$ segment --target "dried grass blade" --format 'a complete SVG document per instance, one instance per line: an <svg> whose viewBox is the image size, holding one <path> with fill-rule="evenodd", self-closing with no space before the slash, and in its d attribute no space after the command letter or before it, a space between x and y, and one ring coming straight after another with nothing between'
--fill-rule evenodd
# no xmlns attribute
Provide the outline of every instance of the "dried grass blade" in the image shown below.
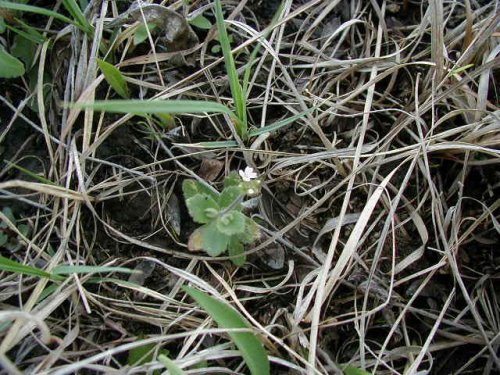
<svg viewBox="0 0 500 375"><path fill-rule="evenodd" d="M435 65L435 70L436 74L435 78L437 82L440 82L444 74L444 55L443 51L444 45L443 22L444 18L443 11L443 4L442 0L430 0L429 3L430 7L431 29L431 57Z"/></svg>

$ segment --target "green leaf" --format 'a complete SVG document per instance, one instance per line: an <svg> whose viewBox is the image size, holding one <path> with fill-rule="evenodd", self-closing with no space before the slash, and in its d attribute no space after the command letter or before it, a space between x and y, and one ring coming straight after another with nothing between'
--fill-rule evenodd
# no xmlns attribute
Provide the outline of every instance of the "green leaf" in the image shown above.
<svg viewBox="0 0 500 375"><path fill-rule="evenodd" d="M242 181L237 171L231 171L225 178L223 184L224 184L224 188L232 187L233 186L239 186Z"/></svg>
<svg viewBox="0 0 500 375"><path fill-rule="evenodd" d="M248 131L246 107L246 101L243 94L242 88L239 82L238 74L232 54L229 38L225 26L221 3L220 0L215 0L215 11L217 27L219 34L219 38L224 58L226 70L228 77L232 95L236 108L237 119L240 120L235 122L235 127L240 137L246 139Z"/></svg>
<svg viewBox="0 0 500 375"><path fill-rule="evenodd" d="M129 93L128 86L126 81L122 73L113 65L97 58L97 62L106 80L110 85L120 96L124 98L128 98L130 94Z"/></svg>
<svg viewBox="0 0 500 375"><path fill-rule="evenodd" d="M234 309L226 303L216 299L203 292L190 287L184 286L183 289L189 295L209 314L219 327L228 329L237 328L251 328L250 324ZM262 344L253 333L241 332L236 333L228 333L240 352L248 367L252 375L265 375L270 374L270 366L267 354Z"/></svg>
<svg viewBox="0 0 500 375"><path fill-rule="evenodd" d="M0 246L4 246L8 241L9 240L9 236L2 230L0 230Z"/></svg>
<svg viewBox="0 0 500 375"><path fill-rule="evenodd" d="M17 226L20 233L26 237L30 234L31 230L30 226L25 224L21 224Z"/></svg>
<svg viewBox="0 0 500 375"><path fill-rule="evenodd" d="M145 24L143 23L139 25L135 31L133 41L134 45L137 45L145 41L148 37L148 31L151 33L157 26L157 24L153 23L149 23Z"/></svg>
<svg viewBox="0 0 500 375"><path fill-rule="evenodd" d="M184 180L182 184L182 189L184 197L186 200L193 197L201 192L198 186L199 182L198 184L195 180Z"/></svg>
<svg viewBox="0 0 500 375"><path fill-rule="evenodd" d="M21 76L25 73L25 69L23 63L15 57L11 55L7 52L4 49L0 48L0 78L15 78Z"/></svg>
<svg viewBox="0 0 500 375"><path fill-rule="evenodd" d="M166 368L169 372L170 375L186 375L186 373L173 361L165 355L162 354L158 356L158 361L160 361Z"/></svg>
<svg viewBox="0 0 500 375"><path fill-rule="evenodd" d="M189 179L190 180L184 180L182 186L183 193L186 200L192 197L197 194L205 194L210 196L216 200L218 199L218 194L213 191L206 185L198 181Z"/></svg>
<svg viewBox="0 0 500 375"><path fill-rule="evenodd" d="M174 115L173 117L172 114L164 113L160 113L162 114L155 114L154 117L157 121L155 121L161 128L169 130L170 130L176 127Z"/></svg>
<svg viewBox="0 0 500 375"><path fill-rule="evenodd" d="M244 247L242 243L240 241L239 236L231 236L231 238L228 245L228 255L232 257L231 260L236 266L242 266L244 265L246 261L246 257L244 253Z"/></svg>
<svg viewBox="0 0 500 375"><path fill-rule="evenodd" d="M217 102L197 100L109 100L107 101L99 101L84 103L74 103L73 106L77 108L89 108L98 111L104 111L118 113L142 114L147 113L151 114L164 113L225 113L231 116L234 116L233 112L227 107Z"/></svg>
<svg viewBox="0 0 500 375"><path fill-rule="evenodd" d="M11 208L7 206L2 211L2 212L7 218L10 221L14 224L16 223L16 220Z"/></svg>
<svg viewBox="0 0 500 375"><path fill-rule="evenodd" d="M211 47L211 51L213 54L217 54L221 51L221 47L220 44L216 44Z"/></svg>
<svg viewBox="0 0 500 375"><path fill-rule="evenodd" d="M60 280L60 278L53 275L37 268L19 263L16 261L0 256L0 270L12 272L31 276L35 276L52 279Z"/></svg>
<svg viewBox="0 0 500 375"><path fill-rule="evenodd" d="M152 361L154 358L154 352L156 344L154 343L150 343L131 349L128 353L127 364L131 366L139 366ZM138 339L142 341L143 337L140 337Z"/></svg>
<svg viewBox="0 0 500 375"><path fill-rule="evenodd" d="M48 297L52 294L58 289L59 285L54 283L53 283L49 285L40 293L39 297L38 295L37 303L39 303Z"/></svg>
<svg viewBox="0 0 500 375"><path fill-rule="evenodd" d="M343 371L345 375L369 375L372 373L353 366L345 366L347 367L343 368Z"/></svg>
<svg viewBox="0 0 500 375"><path fill-rule="evenodd" d="M204 224L212 221L219 210L219 207L216 201L210 196L206 194L197 194L192 197L186 200L186 204L189 212L195 222Z"/></svg>
<svg viewBox="0 0 500 375"><path fill-rule="evenodd" d="M4 18L2 17L0 17L0 34L5 32L6 28L6 24Z"/></svg>
<svg viewBox="0 0 500 375"><path fill-rule="evenodd" d="M227 208L228 207L232 204L240 197L243 195L242 189L238 186L233 185L225 188L220 195L218 201L218 203L221 209ZM241 206L242 205L238 205L233 208L237 208Z"/></svg>
<svg viewBox="0 0 500 375"><path fill-rule="evenodd" d="M202 15L200 15L189 21L190 25L194 26L201 29L205 29L207 30L212 28L212 24L211 23L207 18Z"/></svg>
<svg viewBox="0 0 500 375"><path fill-rule="evenodd" d="M217 228L216 222L212 220L212 222L203 226L199 228L201 236L201 243L202 247L210 256L214 257L218 256L226 250L230 237L220 232Z"/></svg>
<svg viewBox="0 0 500 375"><path fill-rule="evenodd" d="M260 238L260 230L257 224L251 219L247 217L245 217L245 228L244 232L240 235L239 236L240 241L245 244L251 244Z"/></svg>
<svg viewBox="0 0 500 375"><path fill-rule="evenodd" d="M132 349L128 352L127 364L131 366L142 365L149 362L153 360L155 346L154 342L149 344L146 344L142 346L136 347Z"/></svg>
<svg viewBox="0 0 500 375"><path fill-rule="evenodd" d="M58 265L53 270L53 275L67 275L75 273L83 274L104 273L114 272L125 273L134 273L138 271L135 271L127 268L121 267L99 266L88 266L82 265L78 266L68 265Z"/></svg>
<svg viewBox="0 0 500 375"><path fill-rule="evenodd" d="M220 232L230 236L237 234L241 234L245 229L245 215L238 211L233 210L217 218L216 222L217 228Z"/></svg>
<svg viewBox="0 0 500 375"><path fill-rule="evenodd" d="M130 366L140 366L153 361L155 358L155 348L157 344L153 343L149 343L132 349L128 352L127 363ZM162 355L169 355L169 351L164 348L158 349L158 358ZM138 337L138 341L144 339L142 335ZM153 375L161 373L159 371L154 371Z"/></svg>

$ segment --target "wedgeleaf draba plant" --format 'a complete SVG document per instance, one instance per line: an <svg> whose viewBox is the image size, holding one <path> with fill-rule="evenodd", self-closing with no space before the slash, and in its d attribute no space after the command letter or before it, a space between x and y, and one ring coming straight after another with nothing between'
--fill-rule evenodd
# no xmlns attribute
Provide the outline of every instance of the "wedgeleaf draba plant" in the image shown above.
<svg viewBox="0 0 500 375"><path fill-rule="evenodd" d="M195 230L190 236L188 243L189 250L194 251L204 250L211 256L215 257L221 255L227 250L228 254L235 265L243 265L246 260L244 252L244 245L250 244L259 238L260 232L256 223L242 213L243 207L242 202L246 196L257 196L260 192L261 182L251 168L247 167L244 171L232 172L224 179L224 189L219 193L213 191L200 182L193 180L185 180L182 187L184 196L189 213L195 222L203 225Z"/></svg>

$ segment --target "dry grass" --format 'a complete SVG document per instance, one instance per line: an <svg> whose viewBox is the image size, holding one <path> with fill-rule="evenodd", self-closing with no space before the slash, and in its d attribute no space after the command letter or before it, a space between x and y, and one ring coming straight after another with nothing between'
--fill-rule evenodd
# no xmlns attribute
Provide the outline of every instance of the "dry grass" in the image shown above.
<svg viewBox="0 0 500 375"><path fill-rule="evenodd" d="M48 20L49 39L55 43L38 46L37 88L29 88L26 80L2 82L0 138L6 163L2 164L0 190L3 207L12 207L17 223L1 213L8 234L22 245L15 249L1 248L2 256L49 271L60 265L121 266L144 271L143 277L133 278L119 273L73 274L62 282L5 271L0 272L0 373L64 374L81 373L133 374L165 369L155 358L133 365L127 364L129 350L151 343L156 353L167 348L172 359L188 373L245 373L246 368L226 336L180 289L189 283L228 301L250 321L268 349L274 373L337 374L345 363L379 374L410 374L493 373L500 370L499 253L499 210L500 112L498 108L499 24L500 12L495 1L345 1L284 1L283 11L271 32L267 33L275 1L256 1L224 2L237 67L242 74L254 45L263 44L250 79L247 101L249 124L257 128L314 108L293 124L236 147L204 148L198 143L232 140L230 119L221 115L176 115L173 129L162 128L153 119L107 114L60 105L117 97L97 68L96 58L111 35L106 25L129 7L127 2L93 2L85 14L97 30L92 40L75 28L58 29ZM247 250L249 264L237 269L225 257L213 258L186 250L187 236L195 227L186 213L179 187L184 178L206 178L208 171L199 168L204 159L217 160L223 171L209 180L218 189L225 173L251 165L260 173L265 186L251 214L262 225L263 239ZM221 53L212 51L216 32L197 30L200 43L179 54L165 51L153 33L137 48L125 36L131 22L121 27L123 41L116 45L115 56L134 98L217 100L231 105L229 86ZM164 4L191 18L203 12L210 18L211 1L198 0L187 6L181 1ZM18 230L21 223L30 227L28 234ZM29 176L11 162L39 176Z"/></svg>

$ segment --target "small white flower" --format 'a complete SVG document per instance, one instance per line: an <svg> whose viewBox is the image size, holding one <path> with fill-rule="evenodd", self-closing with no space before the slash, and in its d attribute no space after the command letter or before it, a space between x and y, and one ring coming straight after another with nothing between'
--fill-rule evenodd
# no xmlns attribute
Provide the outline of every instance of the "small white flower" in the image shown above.
<svg viewBox="0 0 500 375"><path fill-rule="evenodd" d="M253 179L257 178L257 174L258 173L254 172L253 168L247 166L244 170L239 170L239 174L241 177L243 181L248 182L252 180Z"/></svg>

